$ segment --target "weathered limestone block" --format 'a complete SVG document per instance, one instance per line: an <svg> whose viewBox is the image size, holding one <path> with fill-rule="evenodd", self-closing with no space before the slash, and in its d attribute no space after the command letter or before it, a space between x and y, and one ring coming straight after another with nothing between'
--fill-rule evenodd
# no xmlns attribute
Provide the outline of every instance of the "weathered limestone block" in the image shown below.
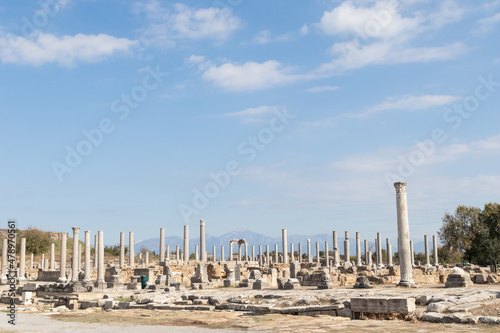
<svg viewBox="0 0 500 333"><path fill-rule="evenodd" d="M283 285L283 289L288 290L293 290L300 289L301 287L301 286L298 279L292 278L288 279L287 282Z"/></svg>
<svg viewBox="0 0 500 333"><path fill-rule="evenodd" d="M131 282L127 285L127 289L130 290L135 290L140 289L142 288L140 280L140 276L139 276L133 275L135 276L130 276Z"/></svg>
<svg viewBox="0 0 500 333"><path fill-rule="evenodd" d="M452 272L448 277L446 281L445 286L446 288L463 287L468 287L473 285L473 282L472 282L469 274L465 272L460 268L458 267L454 267Z"/></svg>
<svg viewBox="0 0 500 333"><path fill-rule="evenodd" d="M351 310L354 312L381 313L392 313L409 314L414 312L416 308L415 305L415 298L387 298L365 297L359 297L357 298L351 298Z"/></svg>
<svg viewBox="0 0 500 333"><path fill-rule="evenodd" d="M322 271L321 269L322 275L322 279L321 283L317 285L317 288L320 289L331 289L335 286L334 285L331 280L330 273L329 275L329 270L325 269L323 269Z"/></svg>
<svg viewBox="0 0 500 333"><path fill-rule="evenodd" d="M267 289L271 288L271 283L262 279L258 279L253 283L253 287L251 287L255 290Z"/></svg>
<svg viewBox="0 0 500 333"><path fill-rule="evenodd" d="M361 277L358 277L355 286L354 284L354 288L372 288L372 286L368 278L364 276L359 276Z"/></svg>

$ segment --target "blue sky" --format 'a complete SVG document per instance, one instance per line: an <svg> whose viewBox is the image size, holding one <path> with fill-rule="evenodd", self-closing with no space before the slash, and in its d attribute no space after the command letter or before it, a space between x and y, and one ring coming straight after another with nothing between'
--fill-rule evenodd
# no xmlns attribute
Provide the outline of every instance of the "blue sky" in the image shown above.
<svg viewBox="0 0 500 333"><path fill-rule="evenodd" d="M204 1L43 0L18 2L0 1L0 220L16 219L21 228L33 225L43 229L71 232L72 225L94 232L104 230L106 243L118 243L119 232L134 230L137 240L159 237L158 229L165 226L167 235L182 235L183 224L190 224L192 237L197 236L199 219L205 219L208 233L216 236L242 227L275 237L286 227L290 235L361 231L361 238L374 239L379 231L383 237L397 238L394 181L407 181L411 237L417 242L439 230L442 215L460 204L480 206L500 199L500 118L498 107L500 100L500 1L487 1L299 1L220 0Z"/></svg>

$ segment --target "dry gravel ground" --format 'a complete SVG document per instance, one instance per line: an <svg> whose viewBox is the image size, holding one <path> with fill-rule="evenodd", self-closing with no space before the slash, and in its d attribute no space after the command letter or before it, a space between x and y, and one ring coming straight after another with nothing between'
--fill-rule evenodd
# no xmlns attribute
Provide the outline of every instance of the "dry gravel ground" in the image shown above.
<svg viewBox="0 0 500 333"><path fill-rule="evenodd" d="M217 311L213 312L187 311L117 310L107 312L97 309L89 309L78 312L68 312L53 315L33 314L19 314L16 327L7 324L5 318L0 324L0 332L10 332L14 331L29 332L74 332L78 333L97 332L108 332L131 333L147 331L148 333L163 332L175 332L184 333L188 332L201 333L236 332L341 332L372 332L397 333L407 331L423 333L456 332L499 332L500 328L496 325L482 325L435 324L422 322L408 322L397 320L388 321L374 320L360 320L352 321L346 318L327 316L320 316L314 317L271 314L267 315L252 315L236 312Z"/></svg>

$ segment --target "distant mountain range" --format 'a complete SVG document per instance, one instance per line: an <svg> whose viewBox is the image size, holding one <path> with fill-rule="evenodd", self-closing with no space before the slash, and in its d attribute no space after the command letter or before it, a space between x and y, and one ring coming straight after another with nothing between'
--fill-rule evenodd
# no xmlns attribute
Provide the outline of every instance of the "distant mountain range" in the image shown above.
<svg viewBox="0 0 500 333"><path fill-rule="evenodd" d="M247 241L249 254L251 255L251 250L253 244L257 256L258 252L258 246L261 244L265 253L265 245L270 245L270 251L274 251L274 245L278 244L279 252L282 252L282 242L281 237L270 237L244 229L239 229L217 237L206 234L206 251L212 254L212 246L216 246L217 255L220 255L221 246L224 245L225 255L229 255L229 241L235 239L244 239ZM332 234L319 234L317 235L287 235L288 243L294 243L294 251L298 251L298 243L302 243L302 252L307 253L307 239L311 239L311 250L314 256L316 252L316 242L319 242L320 247L320 251L324 251L325 240L328 242L329 250L333 250L332 246L333 242ZM159 252L160 238L154 238L137 242L133 247L137 254L142 248L146 248L150 251ZM171 252L175 250L177 244L182 251L183 243L183 238L176 236L165 237L165 246L169 245ZM344 233L338 233L338 245L342 255L344 251ZM194 253L196 245L199 245L199 238L193 238L189 242L190 253ZM424 252L424 242L414 243L414 251L417 253ZM353 236L350 240L350 254L355 255L356 248L355 239ZM393 251L397 251L397 245L393 242L391 242ZM368 242L369 248L374 249L374 242ZM361 239L361 251L364 251L363 239ZM233 251L237 252L238 245L233 245ZM432 242L430 239L429 248L432 254ZM385 240L383 237L382 242L382 246L385 250Z"/></svg>

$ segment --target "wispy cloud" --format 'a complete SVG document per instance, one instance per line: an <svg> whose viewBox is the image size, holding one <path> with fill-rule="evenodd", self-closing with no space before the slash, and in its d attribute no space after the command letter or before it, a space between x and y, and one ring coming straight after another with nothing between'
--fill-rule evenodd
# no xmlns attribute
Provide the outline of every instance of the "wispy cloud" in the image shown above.
<svg viewBox="0 0 500 333"><path fill-rule="evenodd" d="M33 38L29 39L19 36L9 34L0 36L0 60L4 63L11 63L33 65L37 66L49 63L56 63L62 66L72 66L78 63L90 63L102 61L116 53L127 51L139 43L125 38L119 38L105 34L91 35L79 34L72 36L68 35L59 37L54 35L40 32L36 32Z"/></svg>
<svg viewBox="0 0 500 333"><path fill-rule="evenodd" d="M250 108L240 111L222 114L217 116L224 117L229 117L236 118L240 119L243 123L248 123L263 122L269 114L273 114L283 109L283 106L258 106L260 107Z"/></svg>
<svg viewBox="0 0 500 333"><path fill-rule="evenodd" d="M494 26L500 22L500 13L496 13L496 14L479 20L478 23L478 28L474 31L477 33L484 33L490 31Z"/></svg>
<svg viewBox="0 0 500 333"><path fill-rule="evenodd" d="M320 86L312 87L306 90L309 92L312 93L317 93L336 90L339 88L336 86L332 86L326 85L328 86Z"/></svg>
<svg viewBox="0 0 500 333"><path fill-rule="evenodd" d="M422 95L420 96L409 96L389 97L383 102L371 107L364 111L359 113L351 113L343 115L343 117L358 118L365 118L376 113L391 110L416 110L427 109L439 106L447 105L460 100L460 96L440 95Z"/></svg>
<svg viewBox="0 0 500 333"><path fill-rule="evenodd" d="M213 7L196 9L181 3L175 3L172 11L162 5L158 0L151 0L136 3L133 7L135 14L140 14L145 13L150 24L147 28L143 29L144 36L148 39L154 42L162 45L171 46L175 45L178 41L185 39L199 40L200 39L209 39L221 41L229 37L233 31L237 30L241 25L241 21L238 17L234 16L231 10L227 8L217 8Z"/></svg>

